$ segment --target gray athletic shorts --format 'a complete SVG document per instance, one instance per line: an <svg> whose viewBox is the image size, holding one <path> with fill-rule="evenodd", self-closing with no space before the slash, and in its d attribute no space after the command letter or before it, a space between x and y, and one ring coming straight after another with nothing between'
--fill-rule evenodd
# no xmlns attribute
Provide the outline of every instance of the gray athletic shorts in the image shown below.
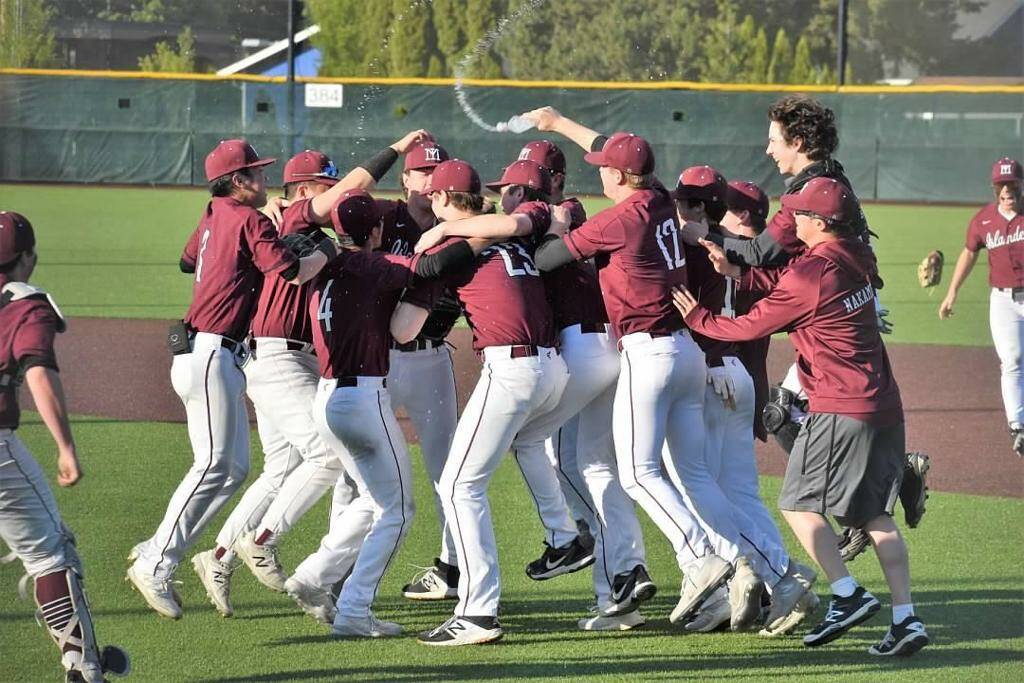
<svg viewBox="0 0 1024 683"><path fill-rule="evenodd" d="M796 439L790 455L779 499L779 506L781 510L808 511L833 516L844 526L859 527L882 514L892 514L904 472L905 436L903 423L881 428L847 416L824 413L809 413Z"/></svg>

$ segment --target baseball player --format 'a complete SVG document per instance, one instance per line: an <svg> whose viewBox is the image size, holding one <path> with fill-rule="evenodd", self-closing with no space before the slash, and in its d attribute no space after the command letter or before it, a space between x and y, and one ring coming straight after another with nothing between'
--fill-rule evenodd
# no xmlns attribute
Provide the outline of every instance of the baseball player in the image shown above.
<svg viewBox="0 0 1024 683"><path fill-rule="evenodd" d="M746 510L760 507L768 521L771 517L760 500L753 446L753 380L738 358L738 346L693 333L704 353L708 367L708 383L705 393L704 413L705 435L702 456L687 456L670 469L691 508L696 512L716 549L737 567L728 592L722 587L705 604L686 629L709 632L729 620L734 631L750 626L760 613L762 589L767 588L772 596L772 607L766 621L768 632L788 621L815 580L815 571L790 560L776 528L763 529ZM711 233L723 233L719 221L726 213L727 184L723 176L708 165L689 167L681 173L674 195L681 222L693 221L707 224ZM688 282L703 306L730 318L737 315L736 281L716 273L704 249L686 246ZM744 554L737 558L727 556L731 544Z"/></svg>
<svg viewBox="0 0 1024 683"><path fill-rule="evenodd" d="M37 409L58 447L57 482L61 487L72 487L83 477L70 426L53 344L55 335L66 330L66 323L49 293L28 283L37 261L33 227L25 217L13 212L0 211L0 536L22 563L26 572L34 581L34 596L38 609L35 617L56 643L68 681L97 683L105 680L104 673L126 675L131 668L126 652L114 646L99 647L84 587L84 572L72 532L63 523L52 492L38 463L16 435L21 417L16 393L22 381L27 384Z"/></svg>
<svg viewBox="0 0 1024 683"><path fill-rule="evenodd" d="M413 511L411 472L405 441L391 407L387 384L390 319L404 289L414 283L414 277L435 277L472 261L475 255L470 242L456 242L432 255L412 258L374 252L382 243L381 212L372 197L359 189L346 193L331 212L335 231L355 244L330 264L312 286L309 309L321 377L314 402L314 414L320 435L355 482L359 496L346 506L330 529L326 543L338 546L338 539L362 542L357 558L338 598L332 633L337 636L379 637L400 634L401 626L377 619L370 610L381 579L410 527Z"/></svg>
<svg viewBox="0 0 1024 683"><path fill-rule="evenodd" d="M972 219L968 227L965 247L959 257L945 297L939 308L939 319L945 319L952 315L959 289L974 267L981 249L988 249L990 297L990 324L992 337L1000 361L1002 397L1014 453L1024 458L1024 376L1021 359L1024 348L1024 217L1024 172L1019 161L1004 156L993 165L991 175L995 201L982 208Z"/></svg>
<svg viewBox="0 0 1024 683"><path fill-rule="evenodd" d="M283 593L286 578L278 557L276 540L271 535L284 533L339 479L339 473L327 466L327 451L313 424L312 405L318 379L316 358L313 354L311 323L306 312L308 286L296 287L274 276L265 279L251 322L250 359L245 365L246 391L255 408L258 429L265 456L263 472L246 490L219 533L215 549L194 555L193 565L215 607L223 616L231 616L230 578L235 566L235 550L261 583L274 590ZM286 206L278 234L287 241L296 236L325 237L319 226L330 225L330 208L347 189L372 186L400 154L426 134L425 130L412 131L339 181L338 167L323 153L312 149L298 153L286 163L283 175ZM254 535L281 490L286 494L274 511L270 532ZM285 490L284 482L301 463L307 463L299 477Z"/></svg>
<svg viewBox="0 0 1024 683"><path fill-rule="evenodd" d="M608 336L607 317L592 264L575 262L541 275L559 334L561 352L570 376L557 408L535 420L535 434L557 431L567 420L578 415L583 455L578 468L584 474L581 494L573 494L584 504L597 510L596 546L587 549L566 516L567 506L548 461L543 456L544 444L518 436L512 443L513 450L552 541L542 557L526 569L531 578L544 579L578 569L598 558L593 574L598 613L579 622L581 630L625 630L645 623L636 605L654 595L655 587L646 571L643 540L633 505L617 481L610 421L619 361L614 344ZM501 194L501 204L506 216L486 216L444 222L425 235L422 245L451 236L500 238L529 237L534 226L549 226L550 177L545 168L530 160L518 160L505 169L500 180L487 185ZM623 595L626 588L614 584L617 575L622 585L632 578L629 592L638 594L628 612L609 614L615 606L611 596L617 587ZM571 230L586 221L581 205L575 201L562 202ZM559 530L569 542L557 546ZM529 223L519 219L520 214L530 218ZM573 468L578 467L573 452Z"/></svg>
<svg viewBox="0 0 1024 683"><path fill-rule="evenodd" d="M613 434L620 481L625 491L640 504L671 543L684 576L679 601L670 616L671 623L686 623L714 590L732 576L733 566L713 552L707 536L662 468L662 444L667 440L672 454L697 453L703 442L703 399L707 374L702 353L671 306L670 286L686 282L686 266L678 234L674 203L654 176L654 154L646 140L625 131L606 138L547 107L524 114L537 122L540 131L552 130L564 135L589 151L584 160L599 167L604 194L615 203L569 234L550 233L536 250L537 267L546 272L573 261L595 257L604 301L621 354L620 372L613 407Z"/></svg>
<svg viewBox="0 0 1024 683"><path fill-rule="evenodd" d="M534 428L530 419L556 407L567 377L566 367L555 348L555 335L542 281L524 242L512 240L492 244L470 266L444 279L464 308L474 336L473 346L484 362L481 377L460 418L439 486L447 520L459 551L459 601L453 616L432 631L421 633L418 640L426 645L449 646L488 642L502 637L497 615L500 590L494 534L486 494L488 481L517 435L529 435ZM469 164L454 159L436 166L426 189L435 215L441 222L480 215L485 210L479 176ZM427 311L408 300L397 309L392 331L397 341L406 342L417 334Z"/></svg>
<svg viewBox="0 0 1024 683"><path fill-rule="evenodd" d="M786 329L797 351L801 384L809 397L810 411L796 440L783 483L779 506L798 539L828 576L833 594L825 619L804 637L804 645L816 648L834 640L881 609L879 601L849 575L826 515L834 515L847 525L865 527L873 543L894 603L890 631L868 651L875 656L910 655L928 644L928 636L912 605L907 548L891 515L904 467L904 426L901 399L872 309L876 263L870 248L858 237L856 200L844 184L832 178L814 178L797 194L784 195L783 207L795 216L797 236L807 249L784 270L749 269L741 273L717 246L705 240L717 269L725 275L740 277L743 289L771 290L743 316L731 318L704 309L685 289L676 292L676 304L691 329L711 337L726 340L756 339Z"/></svg>
<svg viewBox="0 0 1024 683"><path fill-rule="evenodd" d="M336 252L334 241L323 238L313 254L299 259L280 239L271 221L256 209L266 203L266 181L262 168L276 160L261 158L244 139L223 140L204 160L212 197L183 251L181 270L194 273L193 299L185 319L172 327L167 341L174 356L171 373L172 384L185 406L194 462L173 495L155 535L133 548L127 578L158 614L177 620L183 611L170 586L173 575L184 554L214 516L244 481L249 469L249 425L242 397L246 381L241 369L249 350L242 342L248 332L264 273L298 286L311 279Z"/></svg>

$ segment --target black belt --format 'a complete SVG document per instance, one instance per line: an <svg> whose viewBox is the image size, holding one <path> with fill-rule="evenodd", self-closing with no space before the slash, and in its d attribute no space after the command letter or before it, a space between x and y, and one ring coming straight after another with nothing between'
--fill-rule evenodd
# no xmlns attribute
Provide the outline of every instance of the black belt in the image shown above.
<svg viewBox="0 0 1024 683"><path fill-rule="evenodd" d="M519 358L535 357L539 355L538 345L515 345L511 347L510 354L510 358L516 359Z"/></svg>
<svg viewBox="0 0 1024 683"><path fill-rule="evenodd" d="M417 338L410 342L404 343L399 343L393 340L391 343L391 349L403 352L412 352L438 348L444 344L444 340L438 340L422 338Z"/></svg>
<svg viewBox="0 0 1024 683"><path fill-rule="evenodd" d="M306 346L311 346L311 343L304 342L285 339L287 351L302 351L308 347ZM249 346L250 350L255 351L257 348L257 343L256 338L249 338Z"/></svg>
<svg viewBox="0 0 1024 683"><path fill-rule="evenodd" d="M579 325L581 334L605 333L607 330L606 323L580 323Z"/></svg>
<svg viewBox="0 0 1024 683"><path fill-rule="evenodd" d="M338 387L354 387L358 386L358 377L350 376L341 377L335 378L337 388ZM387 379L382 377L382 387L387 388Z"/></svg>
<svg viewBox="0 0 1024 683"><path fill-rule="evenodd" d="M235 355L241 355L245 350L244 344L229 338L222 336L220 345Z"/></svg>

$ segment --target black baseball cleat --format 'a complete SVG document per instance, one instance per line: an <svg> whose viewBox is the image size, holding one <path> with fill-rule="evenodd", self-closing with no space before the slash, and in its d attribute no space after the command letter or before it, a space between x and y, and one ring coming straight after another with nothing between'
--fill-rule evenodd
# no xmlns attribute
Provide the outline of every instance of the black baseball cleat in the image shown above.
<svg viewBox="0 0 1024 683"><path fill-rule="evenodd" d="M805 646L812 647L820 646L833 641L840 637L851 628L865 621L879 611L880 603L874 596L865 590L862 586L858 586L852 596L844 598L832 594L828 611L824 620L808 633L803 640Z"/></svg>
<svg viewBox="0 0 1024 683"><path fill-rule="evenodd" d="M458 598L459 568L445 563L436 557L433 566L421 569L411 582L403 587L403 597L414 600L440 600Z"/></svg>
<svg viewBox="0 0 1024 683"><path fill-rule="evenodd" d="M850 562L863 552L870 544L870 539L867 533L861 528L845 527L839 537L838 546L841 556L844 562Z"/></svg>
<svg viewBox="0 0 1024 683"><path fill-rule="evenodd" d="M529 578L539 581L574 572L591 565L595 560L592 548L588 551L577 536L572 542L558 548L553 548L545 542L545 550L542 556L529 564L526 568L526 573Z"/></svg>
<svg viewBox="0 0 1024 683"><path fill-rule="evenodd" d="M928 488L926 482L926 477L930 467L929 457L923 453L913 452L906 454L906 460L903 479L899 493L899 497L904 511L907 527L916 528L925 512L925 506L928 495Z"/></svg>
<svg viewBox="0 0 1024 683"><path fill-rule="evenodd" d="M889 630L880 642L876 645L871 646L868 650L870 654L878 656L910 656L929 644L929 638L922 621L917 616L910 616L899 624L892 624Z"/></svg>
<svg viewBox="0 0 1024 683"><path fill-rule="evenodd" d="M643 565L637 564L632 570L616 575L613 579L612 589L610 597L613 604L601 612L603 616L614 616L628 613L637 610L642 602L649 600L657 594L657 588Z"/></svg>

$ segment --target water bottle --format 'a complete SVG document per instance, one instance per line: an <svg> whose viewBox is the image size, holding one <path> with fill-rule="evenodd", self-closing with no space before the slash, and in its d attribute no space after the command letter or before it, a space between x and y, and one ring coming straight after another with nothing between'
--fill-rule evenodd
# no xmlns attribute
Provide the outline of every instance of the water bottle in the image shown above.
<svg viewBox="0 0 1024 683"><path fill-rule="evenodd" d="M526 117L519 115L511 117L507 122L500 122L494 127L500 132L507 132L519 134L523 133L537 126L534 121Z"/></svg>

